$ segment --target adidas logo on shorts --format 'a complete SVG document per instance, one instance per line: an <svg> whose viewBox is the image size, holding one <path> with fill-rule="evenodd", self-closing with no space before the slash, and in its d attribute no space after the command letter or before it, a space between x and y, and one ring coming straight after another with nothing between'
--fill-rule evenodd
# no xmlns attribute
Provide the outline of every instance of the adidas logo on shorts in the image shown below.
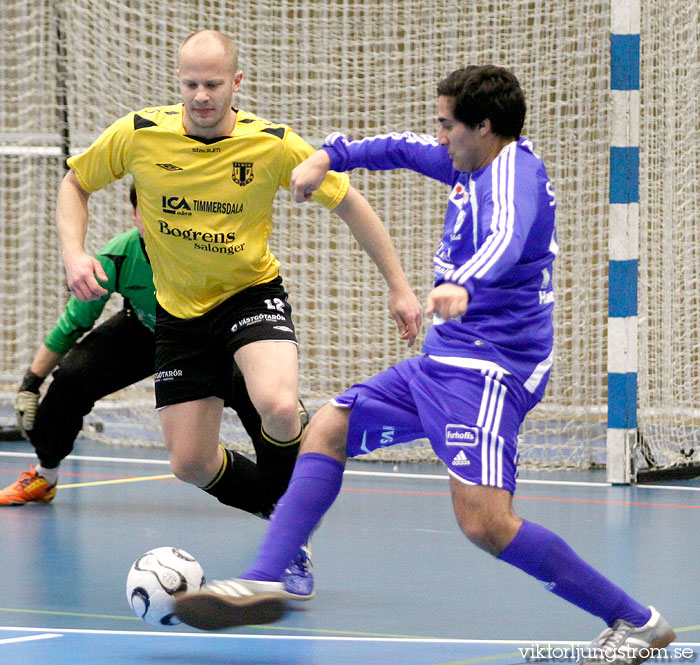
<svg viewBox="0 0 700 665"><path fill-rule="evenodd" d="M451 463L454 466L464 466L471 465L464 451L461 449L453 459Z"/></svg>

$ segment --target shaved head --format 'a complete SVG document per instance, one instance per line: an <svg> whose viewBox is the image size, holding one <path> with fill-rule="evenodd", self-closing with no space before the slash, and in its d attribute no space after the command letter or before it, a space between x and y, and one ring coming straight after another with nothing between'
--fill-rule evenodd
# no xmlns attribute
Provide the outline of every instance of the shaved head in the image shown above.
<svg viewBox="0 0 700 665"><path fill-rule="evenodd" d="M177 59L179 68L182 63L183 57L193 57L198 58L210 56L221 56L228 64L228 68L232 76L237 72L238 61L237 54L237 48L234 42L227 36L217 31L211 30L204 30L190 34L182 43L179 49Z"/></svg>
<svg viewBox="0 0 700 665"><path fill-rule="evenodd" d="M237 68L237 50L233 41L218 31L206 30L191 34L182 44L179 50L177 74L184 106L183 115L183 126L189 134L206 138L229 135L235 124L235 112L232 107L232 95L238 92L243 75Z"/></svg>

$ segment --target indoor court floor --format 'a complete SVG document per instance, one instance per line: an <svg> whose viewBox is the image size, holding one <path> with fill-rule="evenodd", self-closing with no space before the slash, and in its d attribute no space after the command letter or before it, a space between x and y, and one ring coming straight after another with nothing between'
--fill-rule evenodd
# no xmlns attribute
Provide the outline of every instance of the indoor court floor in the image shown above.
<svg viewBox="0 0 700 665"><path fill-rule="evenodd" d="M197 556L209 579L236 576L251 559L266 527L264 521L224 506L197 489L172 478L163 450L98 444L82 440L62 466L58 492L52 504L0 508L0 570L0 663L10 665L49 663L53 665L171 664L178 665L467 665L474 663L513 664L536 660L576 663L575 651L602 631L603 624L543 589L538 582L476 549L462 536L453 517L446 474L441 466L350 462L341 494L312 540L317 596L308 603L296 603L278 624L207 633L182 626L158 629L133 616L125 596L125 579L132 562L150 548L172 544ZM601 472L569 473L524 473L514 502L519 515L555 530L585 558L645 604L654 604L675 628L679 639L667 649L665 661L695 661L700 653L700 557L700 479L631 487L606 485ZM32 462L31 446L23 442L0 442L0 482L4 487Z"/></svg>

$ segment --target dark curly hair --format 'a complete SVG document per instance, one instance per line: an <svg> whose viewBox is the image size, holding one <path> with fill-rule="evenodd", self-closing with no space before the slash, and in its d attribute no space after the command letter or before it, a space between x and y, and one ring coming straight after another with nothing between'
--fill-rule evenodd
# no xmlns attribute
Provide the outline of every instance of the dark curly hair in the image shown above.
<svg viewBox="0 0 700 665"><path fill-rule="evenodd" d="M475 127L487 118L490 120L493 133L506 138L519 138L525 120L526 108L524 96L517 79L513 73L501 67L490 65L472 65L453 71L437 85L437 95L455 98L454 118L470 127Z"/></svg>

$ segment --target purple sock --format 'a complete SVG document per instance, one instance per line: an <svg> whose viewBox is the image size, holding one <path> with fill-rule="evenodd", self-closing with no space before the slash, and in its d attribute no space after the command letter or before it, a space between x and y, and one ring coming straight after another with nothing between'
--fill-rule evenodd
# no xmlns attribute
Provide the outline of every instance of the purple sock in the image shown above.
<svg viewBox="0 0 700 665"><path fill-rule="evenodd" d="M603 619L610 627L616 619L622 619L636 626L643 626L650 619L650 610L640 604L584 561L557 535L545 528L525 520L513 540L501 553L498 558L524 571L544 583L547 589L580 608Z"/></svg>
<svg viewBox="0 0 700 665"><path fill-rule="evenodd" d="M271 521L255 560L240 577L244 579L276 581L281 580L284 571L302 544L304 544L322 517L335 500L341 488L344 466L338 461L326 455L315 453L305 453L298 458L286 492L279 501L273 513Z"/></svg>

